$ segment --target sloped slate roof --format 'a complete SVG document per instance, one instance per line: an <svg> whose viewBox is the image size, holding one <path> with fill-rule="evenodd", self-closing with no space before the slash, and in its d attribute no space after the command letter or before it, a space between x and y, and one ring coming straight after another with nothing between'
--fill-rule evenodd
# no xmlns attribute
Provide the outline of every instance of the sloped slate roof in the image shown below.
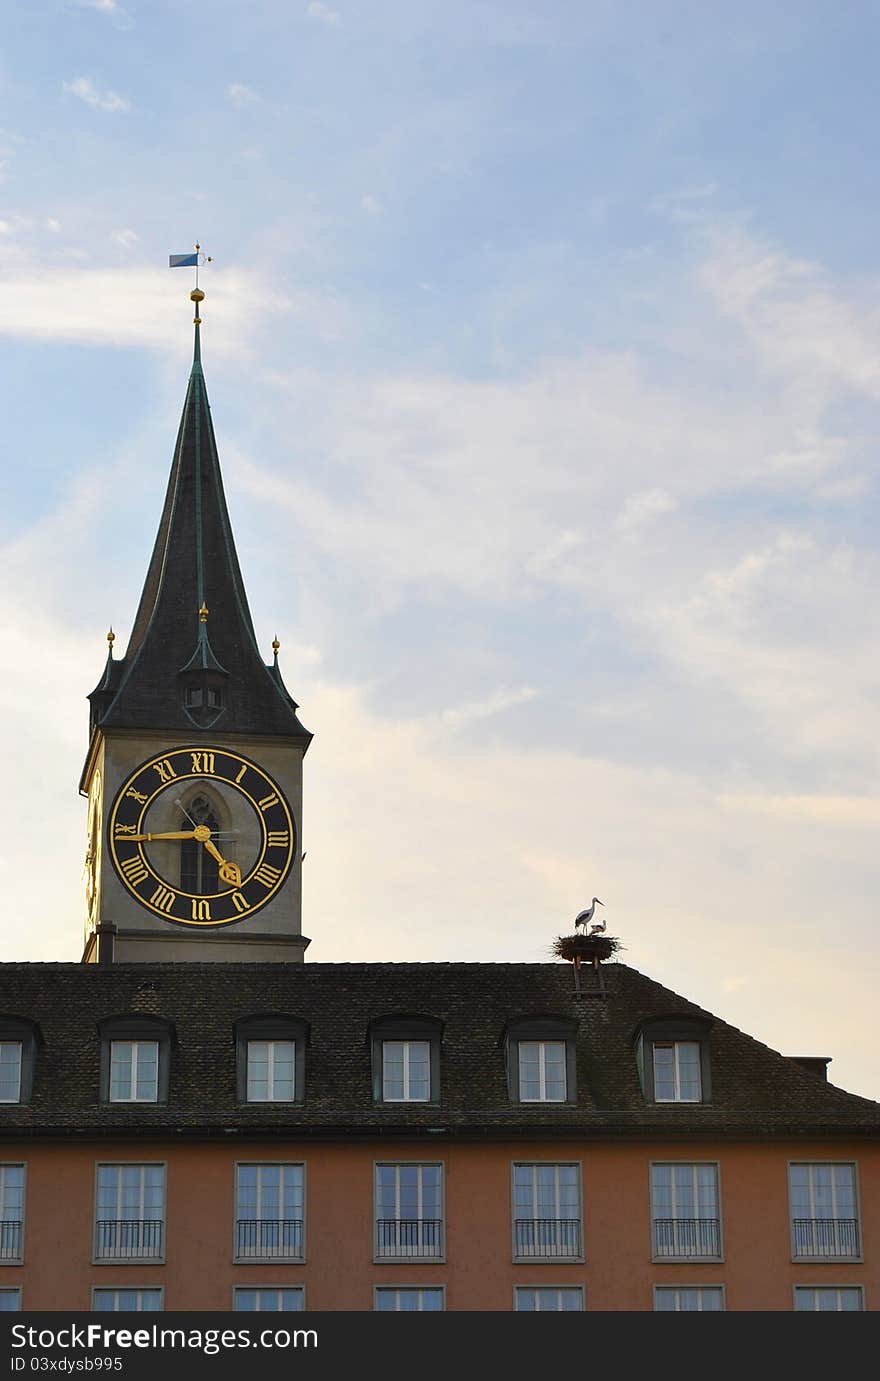
<svg viewBox="0 0 880 1381"><path fill-rule="evenodd" d="M178 963L99 966L0 963L0 1013L36 1020L42 1037L31 1104L0 1106L0 1127L13 1134L217 1134L319 1136L388 1133L400 1136L440 1127L455 1135L594 1137L880 1135L880 1104L842 1091L716 1017L711 1027L712 1104L644 1105L631 1038L639 1022L657 1016L711 1015L626 965L603 965L607 996L576 999L568 964L338 964ZM99 1019L130 1012L152 1012L173 1021L176 1029L168 1104L127 1106L99 1102ZM233 1023L241 1017L269 1012L297 1017L309 1023L305 1102L300 1108L236 1102ZM577 1021L577 1105L510 1105L506 1083L502 1035L509 1020L527 1015L559 1015ZM374 1105L367 1028L379 1016L428 1015L443 1022L440 1105Z"/></svg>
<svg viewBox="0 0 880 1381"><path fill-rule="evenodd" d="M125 657L112 665L92 694L94 718L105 729L168 729L192 734L193 724L183 709L178 673L195 665L221 668L228 675L223 713L216 723L216 731L281 735L308 742L311 736L298 719L295 706L276 669L264 663L257 644L230 523L200 355L197 325L195 351L160 524ZM207 624L200 624L199 611L204 602L209 610Z"/></svg>

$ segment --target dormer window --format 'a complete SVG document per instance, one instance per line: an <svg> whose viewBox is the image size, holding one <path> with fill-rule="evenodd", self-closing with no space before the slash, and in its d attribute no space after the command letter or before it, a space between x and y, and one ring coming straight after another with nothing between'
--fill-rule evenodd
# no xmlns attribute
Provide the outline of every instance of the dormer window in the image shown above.
<svg viewBox="0 0 880 1381"><path fill-rule="evenodd" d="M168 1100L171 1049L174 1037L174 1024L161 1017L150 1014L129 1013L104 1019L98 1023L101 1042L100 1094L102 1102L123 1103L164 1103Z"/></svg>
<svg viewBox="0 0 880 1381"><path fill-rule="evenodd" d="M219 709L222 705L222 696L220 688L215 686L188 685L185 690L185 706L189 709L198 709L204 707L211 709Z"/></svg>
<svg viewBox="0 0 880 1381"><path fill-rule="evenodd" d="M656 1103L704 1103L710 1101L711 1093L709 1047L710 1019L689 1017L659 1018L642 1023L636 1038L636 1055L645 1101Z"/></svg>
<svg viewBox="0 0 880 1381"><path fill-rule="evenodd" d="M0 1104L28 1104L32 1092L37 1049L39 1039L39 1029L35 1023L27 1019L0 1015Z"/></svg>
<svg viewBox="0 0 880 1381"><path fill-rule="evenodd" d="M573 1020L552 1016L517 1018L508 1024L505 1033L505 1050L507 1070L508 1091L511 1102L526 1103L563 1103L576 1101L575 1041L577 1026Z"/></svg>
<svg viewBox="0 0 880 1381"><path fill-rule="evenodd" d="M237 1099L243 1103L302 1103L304 1099L305 1075L305 1049L308 1042L309 1028L306 1022L288 1015L266 1013L242 1018L235 1025Z"/></svg>
<svg viewBox="0 0 880 1381"><path fill-rule="evenodd" d="M432 1017L399 1015L379 1019L370 1026L370 1039L372 1055L374 1100L379 1103L439 1103L440 1057L443 1024Z"/></svg>

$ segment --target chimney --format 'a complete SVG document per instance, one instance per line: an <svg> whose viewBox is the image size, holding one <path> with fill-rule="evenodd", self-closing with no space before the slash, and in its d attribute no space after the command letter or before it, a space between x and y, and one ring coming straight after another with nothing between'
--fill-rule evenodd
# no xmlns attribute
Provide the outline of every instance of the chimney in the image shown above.
<svg viewBox="0 0 880 1381"><path fill-rule="evenodd" d="M819 1057L793 1056L788 1058L793 1062L809 1072L817 1076L821 1079L827 1082L827 1067L830 1062L832 1057Z"/></svg>

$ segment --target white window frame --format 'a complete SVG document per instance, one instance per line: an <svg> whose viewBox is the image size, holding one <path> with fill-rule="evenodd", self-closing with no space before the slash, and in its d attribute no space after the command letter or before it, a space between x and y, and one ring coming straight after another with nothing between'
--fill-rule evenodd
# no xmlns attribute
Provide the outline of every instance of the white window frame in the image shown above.
<svg viewBox="0 0 880 1381"><path fill-rule="evenodd" d="M115 1103L155 1103L159 1101L159 1090L161 1049L159 1040L123 1038L110 1040L110 1079L108 1091L108 1101ZM151 1096L141 1097L137 1095L138 1075L138 1066L141 1047L152 1047L155 1051L155 1093ZM126 1097L113 1095L114 1071L114 1052L116 1047L126 1046L131 1048L130 1077L129 1095Z"/></svg>
<svg viewBox="0 0 880 1381"><path fill-rule="evenodd" d="M513 1288L513 1312L584 1312L586 1307L585 1300L585 1287L581 1284L557 1284L548 1282L539 1284L516 1284ZM518 1296L521 1291L538 1291L541 1290L563 1290L576 1291L580 1297L580 1309L576 1311L565 1311L558 1309L554 1311L542 1311L538 1309L531 1311L520 1310L517 1308Z"/></svg>
<svg viewBox="0 0 880 1381"><path fill-rule="evenodd" d="M726 1289L724 1284L720 1283L678 1282L679 1283L665 1282L653 1285L653 1296L654 1312L726 1312ZM707 1310L702 1310L702 1302L699 1310L693 1311L676 1309L675 1311L657 1311L657 1296L659 1292L665 1290L681 1291L686 1290L695 1290L699 1292L709 1290L721 1292L721 1311Z"/></svg>
<svg viewBox="0 0 880 1381"><path fill-rule="evenodd" d="M121 1312L118 1307L111 1311L96 1311L96 1296L99 1292L116 1294L116 1304L118 1304L118 1294L123 1291L135 1292L138 1296L138 1304L135 1312L164 1312L164 1286L148 1285L143 1286L127 1285L115 1285L111 1286L93 1285L91 1292L91 1312ZM146 1291L157 1292L159 1296L159 1309L155 1311L144 1311L142 1307L142 1294Z"/></svg>
<svg viewBox="0 0 880 1381"><path fill-rule="evenodd" d="M307 1205L307 1167L305 1161L240 1160L235 1162L234 1173L234 1208L232 1258L235 1264L262 1263L272 1262L301 1264L306 1261ZM275 1252L242 1256L238 1253L238 1224L241 1219L240 1208L240 1171L244 1168L255 1169L259 1172L268 1167L282 1169L295 1168L301 1170L302 1212L301 1252L294 1254ZM262 1177L258 1174L258 1211L262 1213ZM275 1221L270 1218L258 1217L257 1221Z"/></svg>
<svg viewBox="0 0 880 1381"><path fill-rule="evenodd" d="M444 1161L424 1160L381 1159L373 1162L373 1264L395 1263L416 1261L428 1263L444 1263L446 1259L446 1167ZM377 1227L379 1220L379 1168L393 1168L399 1171L402 1167L423 1169L427 1168L438 1169L440 1173L440 1253L407 1253L400 1255L378 1252ZM419 1180L419 1197L420 1215L418 1221L424 1221L421 1212L423 1191L421 1174ZM399 1205L400 1186L397 1175L396 1198Z"/></svg>
<svg viewBox="0 0 880 1381"><path fill-rule="evenodd" d="M649 1187L651 1211L651 1254L653 1263L676 1262L724 1262L724 1252L721 1173L720 1162L713 1160L657 1160L649 1163ZM708 1166L713 1167L715 1172L715 1186L719 1247L718 1255L700 1254L658 1254L656 1250L655 1224L659 1216L656 1211L655 1202L654 1170L659 1167L673 1171L677 1168L686 1167L693 1171L694 1193L695 1206L698 1199L696 1169ZM675 1187L673 1174L672 1189L674 1206ZM673 1213L672 1218L677 1221L677 1214Z"/></svg>
<svg viewBox="0 0 880 1381"><path fill-rule="evenodd" d="M18 1051L18 1058L16 1092L14 1097L0 1097L0 1104L12 1105L21 1103L22 1072L24 1053L24 1042L20 1040L0 1040L0 1054L8 1046L16 1046Z"/></svg>
<svg viewBox="0 0 880 1381"><path fill-rule="evenodd" d="M374 1306L373 1312L379 1312L377 1306L379 1295L383 1293L412 1291L416 1292L421 1296L425 1291L439 1292L441 1296L442 1306L441 1311L426 1311L421 1307L416 1311L403 1311L398 1308L393 1311L381 1311L385 1312L446 1312L446 1286L438 1284L426 1285L422 1284L396 1283L392 1285L375 1285L373 1294Z"/></svg>
<svg viewBox="0 0 880 1381"><path fill-rule="evenodd" d="M0 1162L0 1213L5 1212L6 1181L6 1172L11 1169L22 1171L22 1196L20 1230L20 1249L17 1256L0 1256L0 1265L12 1266L24 1264L25 1223L27 1199L27 1166L25 1162L18 1161ZM17 1221L2 1219L4 1221Z"/></svg>
<svg viewBox="0 0 880 1381"><path fill-rule="evenodd" d="M306 1296L306 1287L304 1283L289 1282L281 1284L260 1284L234 1285L232 1291L232 1301L231 1308L232 1312L270 1312L274 1313L303 1312L307 1309ZM278 1291L283 1290L295 1290L300 1294L302 1301L302 1310L289 1311L285 1310L264 1310L258 1309L254 1311L236 1309L236 1299L239 1292L244 1290L260 1292L266 1290Z"/></svg>
<svg viewBox="0 0 880 1381"><path fill-rule="evenodd" d="M789 1238L792 1263L799 1264L814 1261L824 1263L832 1262L844 1264L863 1261L862 1221L860 1197L859 1168L858 1162L854 1160L839 1159L827 1160L799 1158L788 1162L787 1175L789 1202ZM854 1255L814 1256L794 1253L794 1220L791 1170L796 1167L805 1167L811 1170L816 1167L838 1167L845 1166L851 1169L853 1180L853 1196L858 1239L860 1251ZM811 1209L814 1201L814 1190L811 1175L809 1189Z"/></svg>
<svg viewBox="0 0 880 1381"><path fill-rule="evenodd" d="M658 1038L651 1040L652 1073L655 1103L680 1103L697 1104L703 1102L702 1052L700 1041L691 1039L667 1039ZM679 1051L682 1046L695 1046L697 1051L697 1066L699 1086L697 1098L685 1098L681 1096L681 1076ZM673 1051L673 1073L674 1097L660 1097L657 1091L657 1075L656 1054L657 1048L671 1047Z"/></svg>
<svg viewBox="0 0 880 1381"><path fill-rule="evenodd" d="M164 1161L149 1161L137 1160L127 1161L96 1161L94 1191L92 1265L112 1266L132 1262L138 1264L164 1264L166 1251L168 1196L168 1163ZM154 1256L140 1255L129 1257L118 1255L98 1255L98 1222L100 1173L102 1169L122 1169L137 1167L144 1171L148 1168L162 1168L163 1174L162 1218L145 1220L142 1212L140 1221L153 1221L162 1223L161 1241L162 1252ZM142 1173L140 1191L141 1207L143 1210L146 1189L145 1177ZM117 1207L121 1206L121 1177L117 1187ZM116 1222L139 1220L127 1220L117 1214Z"/></svg>
<svg viewBox="0 0 880 1381"><path fill-rule="evenodd" d="M0 1313L13 1312L22 1312L22 1291L21 1287L16 1287L2 1286L0 1289L0 1294L17 1296L17 1307L13 1310L7 1310L0 1311Z"/></svg>
<svg viewBox="0 0 880 1381"><path fill-rule="evenodd" d="M793 1312L863 1312L865 1308L865 1293L863 1284L795 1284L792 1288L792 1302ZM821 1290L832 1290L839 1291L843 1290L856 1291L860 1299L859 1311L844 1311L839 1308L835 1311L824 1311L813 1309L809 1311L798 1311L797 1306L797 1296L800 1291L806 1291L815 1292Z"/></svg>
<svg viewBox="0 0 880 1381"><path fill-rule="evenodd" d="M431 1101L432 1052L430 1039L422 1038L407 1038L383 1037L381 1041L382 1049L382 1102L387 1103L427 1103ZM403 1047L404 1054L403 1063L403 1095L399 1097L391 1096L388 1091L388 1081L386 1055L386 1047L390 1045L399 1045ZM411 1075L411 1053L414 1046L425 1047L427 1054L427 1090L424 1097L411 1095L409 1090Z"/></svg>
<svg viewBox="0 0 880 1381"><path fill-rule="evenodd" d="M515 1263L549 1262L555 1264L564 1261L579 1263L584 1262L583 1187L582 1161L566 1160L549 1161L517 1159L511 1163L511 1237L512 1259ZM516 1169L527 1166L535 1170L550 1167L575 1169L578 1195L578 1214L580 1250L577 1254L557 1252L547 1255L534 1254L522 1255L517 1254L516 1224L517 1220L516 1181ZM562 1221L560 1214L560 1187L557 1173L556 1179L555 1194L557 1212L556 1219ZM533 1176L532 1190L533 1206L537 1207L537 1176ZM533 1215L533 1221L541 1221L536 1211Z"/></svg>
<svg viewBox="0 0 880 1381"><path fill-rule="evenodd" d="M246 1102L251 1103L281 1103L288 1104L296 1101L297 1089L296 1067L297 1057L296 1040L287 1038L248 1037L246 1041L245 1072L245 1084ZM251 1046L256 1044L268 1046L267 1073L267 1098L254 1097L251 1093L250 1067L251 1061ZM292 1053L290 1063L292 1070L291 1091L289 1096L275 1098L274 1094L275 1072L275 1055L276 1047L281 1045L289 1046Z"/></svg>
<svg viewBox="0 0 880 1381"><path fill-rule="evenodd" d="M517 1041L518 1047L517 1057L519 1086L518 1093L520 1103L543 1103L541 1102L566 1103L568 1096L568 1045L564 1039L534 1039L524 1038ZM560 1047L562 1052L563 1090L561 1097L548 1098L546 1091L546 1058L548 1046ZM524 1080L522 1050L525 1045L538 1046L538 1069L539 1093L537 1098L529 1098L525 1096L523 1089Z"/></svg>

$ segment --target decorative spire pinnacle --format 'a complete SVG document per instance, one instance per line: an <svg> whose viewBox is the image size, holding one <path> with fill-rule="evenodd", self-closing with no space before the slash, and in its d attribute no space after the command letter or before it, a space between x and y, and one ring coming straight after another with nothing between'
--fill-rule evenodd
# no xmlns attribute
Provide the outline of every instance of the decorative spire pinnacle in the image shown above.
<svg viewBox="0 0 880 1381"><path fill-rule="evenodd" d="M203 599L202 604L198 611L199 615L200 624L206 624L208 620L209 611L207 606Z"/></svg>
<svg viewBox="0 0 880 1381"><path fill-rule="evenodd" d="M271 645L273 652L276 663L278 659L278 654L280 647L280 643L278 639L276 634Z"/></svg>
<svg viewBox="0 0 880 1381"><path fill-rule="evenodd" d="M108 650L108 654L112 660L113 655L113 646L116 636L111 625L107 634Z"/></svg>

